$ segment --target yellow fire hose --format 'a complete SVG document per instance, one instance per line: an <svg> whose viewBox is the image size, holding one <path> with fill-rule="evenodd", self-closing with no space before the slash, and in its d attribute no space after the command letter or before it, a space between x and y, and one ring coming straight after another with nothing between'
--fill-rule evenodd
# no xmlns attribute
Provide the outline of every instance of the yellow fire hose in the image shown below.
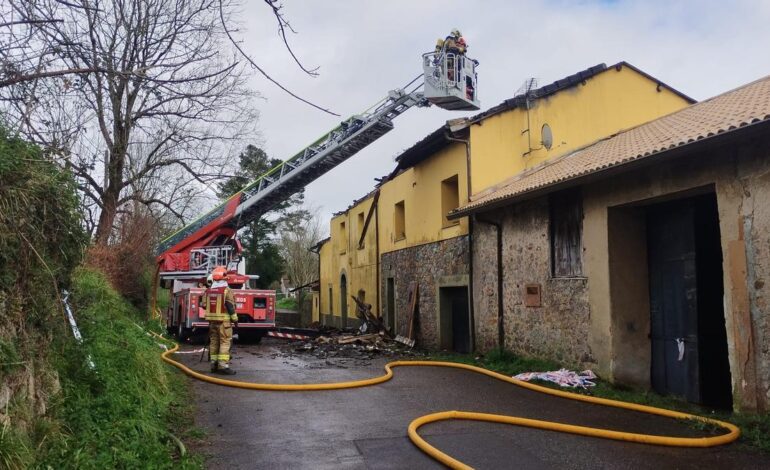
<svg viewBox="0 0 770 470"><path fill-rule="evenodd" d="M525 388L550 395L569 399L672 418L697 420L729 430L725 434L709 437L675 437L624 432L502 415L459 411L448 411L424 415L412 421L408 428L409 439L420 449L434 459L453 469L468 469L472 468L430 445L418 433L418 429L425 424L447 420L468 420L500 423L616 440L656 445L679 447L710 447L726 444L734 441L740 436L740 430L733 424L696 415L649 406L583 395L552 389L522 381L482 368L466 364L432 361L394 361L385 365L385 374L377 377L344 382L307 384L267 384L237 381L212 377L195 371L169 357L178 350L179 346L175 345L172 349L165 351L161 356L164 361L178 368L193 378L218 385L255 390L282 391L302 391L335 390L369 386L385 382L393 377L393 367L445 367L463 369L478 373Z"/></svg>

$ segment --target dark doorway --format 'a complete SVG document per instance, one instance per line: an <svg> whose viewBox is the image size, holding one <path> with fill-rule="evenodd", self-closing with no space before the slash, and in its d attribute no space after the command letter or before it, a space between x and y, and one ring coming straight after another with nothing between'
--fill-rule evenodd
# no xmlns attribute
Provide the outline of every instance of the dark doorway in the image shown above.
<svg viewBox="0 0 770 470"><path fill-rule="evenodd" d="M671 394L681 396L692 402L724 408L732 408L731 384L723 306L723 284L722 261L717 204L714 193L651 206L647 213L648 255L649 266L652 358L651 365L651 380L653 389L662 394Z"/></svg>
<svg viewBox="0 0 770 470"><path fill-rule="evenodd" d="M386 299L387 305L386 314L387 316L386 321L386 325L391 333L395 334L395 291L394 278L387 278L386 283Z"/></svg>
<svg viewBox="0 0 770 470"><path fill-rule="evenodd" d="M340 280L340 303L341 321L341 325L343 328L347 326L347 318L348 314L347 309L347 286L346 277L343 273Z"/></svg>
<svg viewBox="0 0 770 470"><path fill-rule="evenodd" d="M468 289L464 286L458 287L441 287L439 295L440 308L441 348L463 353L471 352L470 323L468 296Z"/></svg>

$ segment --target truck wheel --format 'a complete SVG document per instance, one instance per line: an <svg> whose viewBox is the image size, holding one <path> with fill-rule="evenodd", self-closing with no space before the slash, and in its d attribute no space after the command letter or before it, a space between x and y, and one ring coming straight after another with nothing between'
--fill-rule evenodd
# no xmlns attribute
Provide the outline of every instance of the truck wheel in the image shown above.
<svg viewBox="0 0 770 470"><path fill-rule="evenodd" d="M176 337L179 342L183 342L187 340L189 338L190 334L190 329L185 327L183 323L179 323L177 330L177 332Z"/></svg>
<svg viewBox="0 0 770 470"><path fill-rule="evenodd" d="M253 334L253 340L254 344L259 344L261 341L264 335L264 332L260 331L258 331Z"/></svg>

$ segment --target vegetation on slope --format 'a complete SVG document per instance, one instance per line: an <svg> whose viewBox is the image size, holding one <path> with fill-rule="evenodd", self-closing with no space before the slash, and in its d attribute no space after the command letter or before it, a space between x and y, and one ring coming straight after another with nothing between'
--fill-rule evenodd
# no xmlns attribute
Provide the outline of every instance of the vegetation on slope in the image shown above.
<svg viewBox="0 0 770 470"><path fill-rule="evenodd" d="M144 316L113 289L102 273L79 267L89 239L82 229L80 206L73 177L45 157L37 148L0 131L0 325L0 468L143 468L198 467L197 459L181 456L171 428L187 428L191 419L191 403L185 380L159 361L160 346L138 324ZM74 340L59 298L61 289L68 289L84 340L82 346Z"/></svg>

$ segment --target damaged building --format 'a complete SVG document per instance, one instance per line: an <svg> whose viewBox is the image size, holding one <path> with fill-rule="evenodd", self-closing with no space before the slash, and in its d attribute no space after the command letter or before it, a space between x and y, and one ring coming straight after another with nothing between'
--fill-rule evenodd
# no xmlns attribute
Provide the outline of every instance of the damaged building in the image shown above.
<svg viewBox="0 0 770 470"><path fill-rule="evenodd" d="M332 219L329 239L318 245L321 269L314 318L330 325L356 325L350 295L365 299L396 333L406 334L411 311L410 293L417 290L415 339L423 348L486 352L499 346L523 355L550 358L568 365L589 367L611 381L683 396L694 402L753 410L765 410L770 396L770 331L765 302L770 263L768 253L770 138L770 78L697 104L692 99L626 63L591 68L544 87L531 89L472 118L450 121L398 156L396 169L369 194Z"/></svg>
<svg viewBox="0 0 770 470"><path fill-rule="evenodd" d="M691 401L719 407L766 411L770 390L770 331L767 313L770 219L770 77L607 138L525 172L502 183L449 215L450 219L473 216L474 314L478 325L497 325L497 329L476 328L482 345L501 344L508 350L592 368L612 381L682 396Z"/></svg>

